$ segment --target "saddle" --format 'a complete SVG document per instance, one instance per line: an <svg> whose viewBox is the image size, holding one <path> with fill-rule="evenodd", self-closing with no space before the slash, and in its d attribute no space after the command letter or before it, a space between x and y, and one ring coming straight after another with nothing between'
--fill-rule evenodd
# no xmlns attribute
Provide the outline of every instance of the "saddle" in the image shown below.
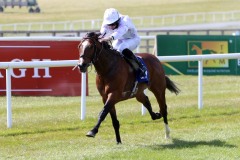
<svg viewBox="0 0 240 160"><path fill-rule="evenodd" d="M136 77L137 81L140 83L144 82L147 83L149 82L149 75L148 70L145 63L141 57L139 56L137 56L138 61L142 64L143 70L145 71L145 75L143 76L140 75L140 72L137 72Z"/></svg>
<svg viewBox="0 0 240 160"><path fill-rule="evenodd" d="M132 97L135 93L136 95L136 93L138 89L137 87L138 83L148 83L149 81L149 73L147 68L146 65L141 57L137 56L136 57L139 62L140 64L141 62L142 67L146 67L143 69L145 72L144 76L142 76L141 72L139 69L136 73L136 78L133 89L132 89L130 97ZM127 59L128 64L133 68L134 67L130 64L129 63ZM126 58L125 59L126 61Z"/></svg>
<svg viewBox="0 0 240 160"><path fill-rule="evenodd" d="M136 77L135 79L134 86L131 93L131 96L135 94L137 90L137 87L138 83L148 83L149 81L149 76L148 71L146 65L143 60L140 56L135 56L132 52L132 51L128 49L124 49L122 53L122 54L116 50L112 48L112 46L108 43L104 43L104 48L110 49L112 53L119 55L124 58L124 59L130 66L135 72Z"/></svg>

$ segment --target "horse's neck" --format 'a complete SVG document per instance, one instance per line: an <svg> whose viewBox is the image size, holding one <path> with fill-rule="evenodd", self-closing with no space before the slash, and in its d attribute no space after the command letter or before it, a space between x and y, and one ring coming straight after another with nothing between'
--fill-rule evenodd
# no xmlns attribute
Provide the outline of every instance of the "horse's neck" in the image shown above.
<svg viewBox="0 0 240 160"><path fill-rule="evenodd" d="M101 75L108 74L111 70L115 70L117 66L118 68L118 63L120 59L120 56L115 53L112 53L115 51L107 50L103 49L103 50L100 56L99 57L98 61L94 64L96 70L98 74L103 74Z"/></svg>

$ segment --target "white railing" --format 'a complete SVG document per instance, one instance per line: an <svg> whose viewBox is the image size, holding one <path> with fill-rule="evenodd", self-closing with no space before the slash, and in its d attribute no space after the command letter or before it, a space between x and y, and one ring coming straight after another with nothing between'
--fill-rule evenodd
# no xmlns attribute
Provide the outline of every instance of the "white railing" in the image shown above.
<svg viewBox="0 0 240 160"><path fill-rule="evenodd" d="M12 127L12 117L11 96L11 70L14 68L24 68L45 67L59 67L74 66L78 63L77 62L76 60L67 60L63 61L52 61L30 62L1 62L0 65L0 69L6 69L6 86L7 108L7 127L10 128ZM169 62L190 61L198 61L198 107L200 110L203 106L203 94L202 92L203 88L202 84L203 68L203 60L216 59L240 59L240 53L227 54L226 52L226 54L204 55L179 56L166 56L158 57L159 60L163 62ZM82 73L82 88L81 93L82 91L81 102L81 117L82 121L85 117L86 105L86 77L85 73ZM142 113L146 111L142 109Z"/></svg>
<svg viewBox="0 0 240 160"><path fill-rule="evenodd" d="M1 62L0 65L0 69L6 69L6 90L7 108L7 127L10 128L12 127L12 113L11 94L11 70L14 68L23 68L48 67L61 67L74 66L77 64L77 60L65 60L63 61L45 61L42 63L37 61L35 62L16 62L18 63L12 62ZM85 107L86 89L86 74L83 73L82 76L82 81L83 83L81 85L82 90L81 102L81 119L84 119L85 114L84 111Z"/></svg>
<svg viewBox="0 0 240 160"><path fill-rule="evenodd" d="M203 55L194 55L176 56L158 56L158 59L163 62L173 62L190 61L198 61L198 107L200 110L203 106L203 101L202 86L203 68L203 62L204 60L219 59L240 59L240 53L224 53L222 54Z"/></svg>
<svg viewBox="0 0 240 160"><path fill-rule="evenodd" d="M133 17L131 18L134 22L137 27L137 28L150 27L158 27L170 25L175 25L192 24L199 23L220 22L229 21L240 20L240 11L230 11L228 12L200 12L194 13L176 14L157 16L151 16ZM1 24L0 26L0 30L15 30L13 31L22 30L75 30L96 29L100 28L102 23L102 19L95 19L91 20L79 20L71 21L49 22L37 22L25 23L5 24Z"/></svg>

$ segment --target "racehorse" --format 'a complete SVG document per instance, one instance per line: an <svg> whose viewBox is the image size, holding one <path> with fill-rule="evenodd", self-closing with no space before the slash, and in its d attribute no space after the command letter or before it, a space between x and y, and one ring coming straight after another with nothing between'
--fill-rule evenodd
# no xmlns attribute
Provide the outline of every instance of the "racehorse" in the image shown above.
<svg viewBox="0 0 240 160"><path fill-rule="evenodd" d="M130 66L119 52L111 48L111 45L109 45L105 42L100 42L98 38L100 34L90 32L82 39L78 47L80 55L78 65L80 72L86 72L88 67L92 64L94 65L96 72L96 85L99 92L102 97L102 99L104 106L102 110L99 114L98 122L85 136L91 137L95 137L103 120L104 120L108 113L110 113L112 123L115 133L117 144L121 143L121 139L119 130L120 126L116 113L115 104L121 101L129 99L134 97L146 107L153 121L162 117L164 121L165 127L165 134L166 138L170 138L170 129L168 125L167 112L167 107L165 97L165 92L166 88L178 95L180 91L173 81L170 80L165 74L162 66L159 60L154 55L146 53L136 54L141 57L146 64L149 75L149 79L148 83L137 83L137 87L134 92L133 89L136 84L136 76L131 66ZM147 88L154 93L156 98L159 105L159 112L155 113L152 109L151 104L148 98L144 93L144 90Z"/></svg>

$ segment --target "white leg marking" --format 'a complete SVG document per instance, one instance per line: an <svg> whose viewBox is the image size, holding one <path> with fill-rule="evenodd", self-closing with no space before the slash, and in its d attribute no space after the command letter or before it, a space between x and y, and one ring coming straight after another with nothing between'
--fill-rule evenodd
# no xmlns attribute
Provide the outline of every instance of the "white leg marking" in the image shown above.
<svg viewBox="0 0 240 160"><path fill-rule="evenodd" d="M165 124L165 137L166 139L170 139L170 129L168 125L169 124Z"/></svg>

